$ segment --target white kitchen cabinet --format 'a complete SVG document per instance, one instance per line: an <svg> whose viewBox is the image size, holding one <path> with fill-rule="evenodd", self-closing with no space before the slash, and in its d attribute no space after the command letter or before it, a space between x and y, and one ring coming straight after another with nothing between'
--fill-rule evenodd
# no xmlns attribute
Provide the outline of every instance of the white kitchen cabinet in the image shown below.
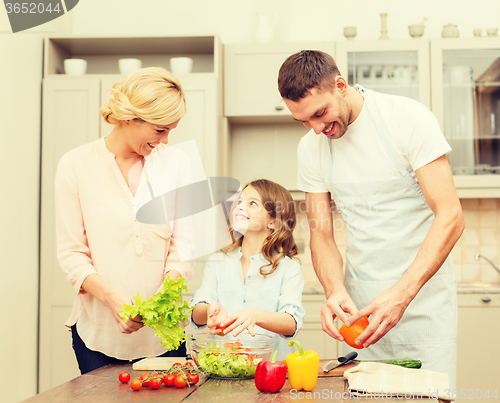
<svg viewBox="0 0 500 403"><path fill-rule="evenodd" d="M429 41L421 39L418 40L388 40L366 41L342 41L336 42L336 63L343 77L347 78L349 85L359 84L369 89L385 93L409 97L419 101L430 108L429 45Z"/></svg>
<svg viewBox="0 0 500 403"><path fill-rule="evenodd" d="M278 90L277 81L279 70L282 64L290 55L304 49L314 49L321 50L334 55L334 41L329 42L265 43L225 44L224 66L224 102L225 116L242 120L247 116L251 122L268 118L275 122L278 117L287 121L291 121L291 115L281 97Z"/></svg>
<svg viewBox="0 0 500 403"><path fill-rule="evenodd" d="M302 304L306 313L306 317L303 326L296 337L301 343L305 350L312 350L318 353L321 359L330 359L337 358L341 353L341 343L331 337L322 330L321 319L321 307L326 301L324 294L304 294L302 300ZM338 327L337 320L336 323Z"/></svg>
<svg viewBox="0 0 500 403"><path fill-rule="evenodd" d="M497 399L492 398L494 391L498 396L500 392L500 371L498 365L500 358L500 350L498 346L498 337L500 333L500 294L486 293L488 294L458 294L458 335L457 339L458 349L457 376L457 384L458 400L465 401L476 400L488 401ZM489 391L489 400L485 395Z"/></svg>
<svg viewBox="0 0 500 403"><path fill-rule="evenodd" d="M218 37L212 37L148 38L47 38L45 45L45 77L43 83L42 146L40 296L40 352L39 373L40 391L46 390L77 376L79 372L71 345L71 336L63 324L71 311L74 293L62 272L57 261L55 240L54 179L58 161L63 154L74 148L109 134L113 126L103 121L98 110L108 98L107 90L123 78L118 72L118 59L122 57L140 57L143 61L143 66L158 65L168 68L169 57L182 54L194 58L193 74L178 76L185 90L187 113L169 137L169 144L195 139L207 176L221 175L222 164L219 157L219 148L223 138L220 128L224 122L222 116L221 47ZM75 77L62 74L63 59L71 57L88 59L88 75ZM193 280L187 284L194 291L200 283L204 261L201 257L197 262Z"/></svg>
<svg viewBox="0 0 500 403"><path fill-rule="evenodd" d="M432 109L438 120L445 136L453 149L448 158L453 172L459 198L500 198L500 38L482 38L460 39L431 39L431 61Z"/></svg>

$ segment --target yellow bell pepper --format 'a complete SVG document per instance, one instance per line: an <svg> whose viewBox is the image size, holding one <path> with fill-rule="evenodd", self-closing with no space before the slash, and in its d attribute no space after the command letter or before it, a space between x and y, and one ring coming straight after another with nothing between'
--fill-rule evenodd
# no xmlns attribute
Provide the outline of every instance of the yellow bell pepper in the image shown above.
<svg viewBox="0 0 500 403"><path fill-rule="evenodd" d="M288 341L288 346L297 345L298 351L287 355L286 359L288 368L288 378L291 388L297 390L312 391L316 385L318 376L319 366L319 355L315 352L311 350L304 352L301 343L295 340Z"/></svg>

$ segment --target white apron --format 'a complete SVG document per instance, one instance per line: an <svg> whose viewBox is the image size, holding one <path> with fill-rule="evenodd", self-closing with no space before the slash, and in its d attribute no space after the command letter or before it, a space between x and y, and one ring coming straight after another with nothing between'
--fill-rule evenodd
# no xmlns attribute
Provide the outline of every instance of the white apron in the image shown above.
<svg viewBox="0 0 500 403"><path fill-rule="evenodd" d="M358 310L366 307L372 299L393 285L411 265L434 219L434 215L427 203L417 182L398 160L385 134L388 129L381 118L377 105L359 85L355 87L365 97L365 105L374 124L379 137L388 156L401 173L400 178L374 182L336 184L333 179L333 169L332 140L329 141L329 189L346 225L346 258L345 285ZM353 350L358 352L360 359L378 359L407 358L421 360L425 369L448 373L451 389L455 388L456 378L456 362L457 302L455 273L450 255L436 274L425 284L406 310L398 324L376 343L366 349L356 350L343 343L343 355Z"/></svg>

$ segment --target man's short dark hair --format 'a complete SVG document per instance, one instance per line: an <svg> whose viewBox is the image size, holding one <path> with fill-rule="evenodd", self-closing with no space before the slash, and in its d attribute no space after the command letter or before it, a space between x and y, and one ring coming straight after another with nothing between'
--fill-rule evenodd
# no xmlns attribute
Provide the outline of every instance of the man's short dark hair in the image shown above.
<svg viewBox="0 0 500 403"><path fill-rule="evenodd" d="M288 57L281 67L279 72L278 81L278 87L282 98L297 102L307 94L311 88L328 88L333 89L334 82L334 78L340 74L334 59L328 54L321 51L307 50L303 50Z"/></svg>

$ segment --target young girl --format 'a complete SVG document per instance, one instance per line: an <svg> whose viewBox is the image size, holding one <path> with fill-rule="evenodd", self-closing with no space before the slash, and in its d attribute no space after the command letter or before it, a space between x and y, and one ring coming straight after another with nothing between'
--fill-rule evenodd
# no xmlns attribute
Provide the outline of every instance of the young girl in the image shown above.
<svg viewBox="0 0 500 403"><path fill-rule="evenodd" d="M252 336L256 333L275 335L275 349L279 349L278 359L284 359L292 350L287 344L287 340L296 336L303 323L305 312L301 304L301 298L304 285L304 277L300 264L292 259L298 252L293 237L293 230L296 224L295 207L290 193L280 185L268 180L262 179L251 182L245 186L231 214L232 229L238 239L209 258L204 269L201 287L195 293L192 300L194 307L191 319L193 326L197 328L207 325L211 334L224 335L232 332L236 338L245 328Z"/></svg>

